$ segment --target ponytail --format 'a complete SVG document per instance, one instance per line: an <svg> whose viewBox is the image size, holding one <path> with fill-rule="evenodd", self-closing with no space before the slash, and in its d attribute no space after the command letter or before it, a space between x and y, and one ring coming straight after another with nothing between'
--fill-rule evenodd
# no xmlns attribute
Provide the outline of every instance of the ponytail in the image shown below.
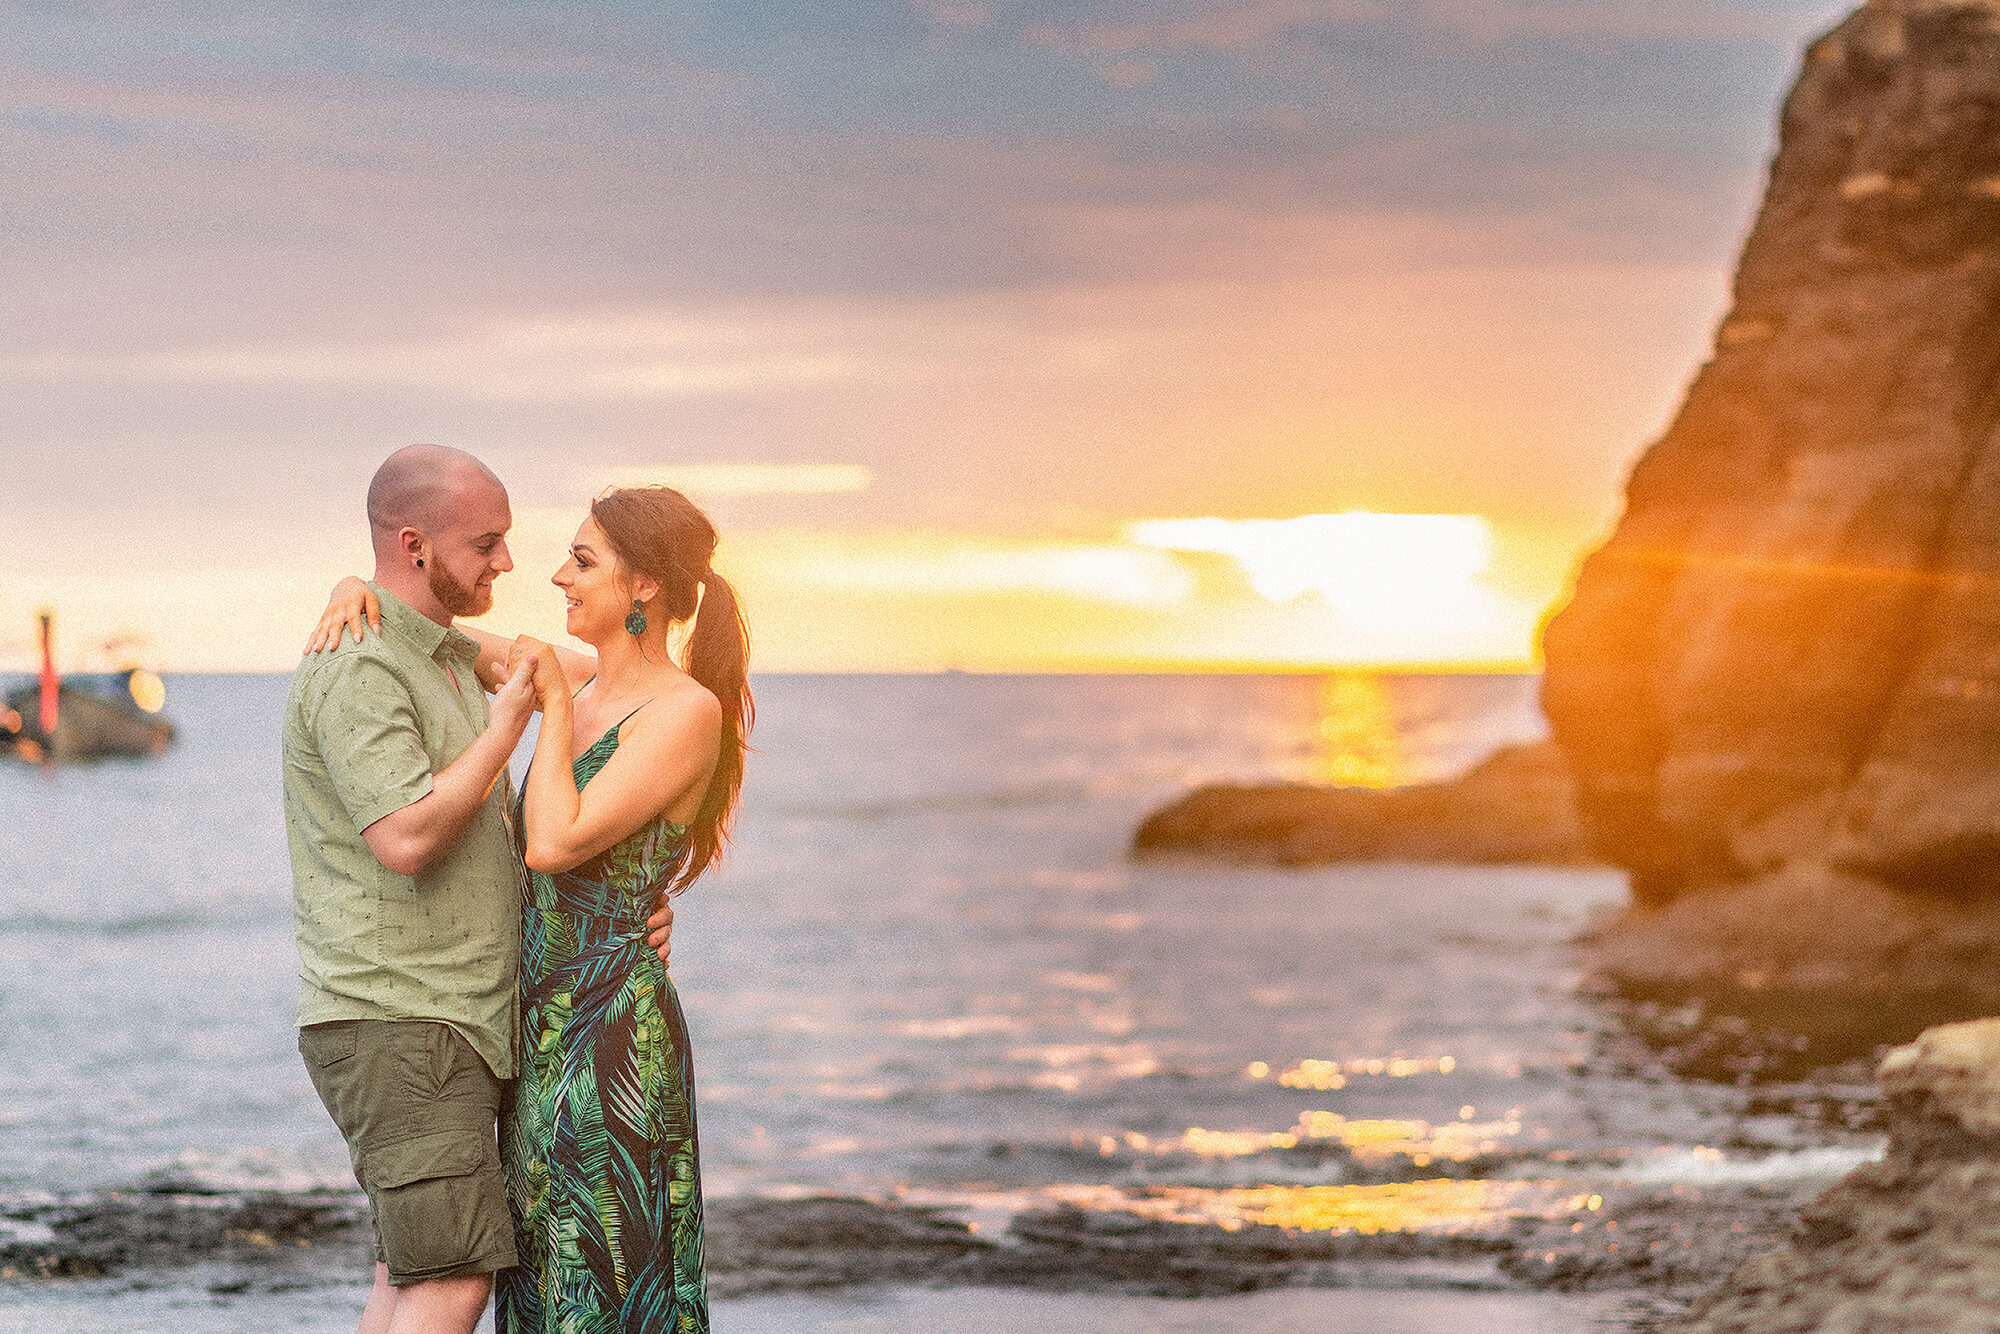
<svg viewBox="0 0 2000 1334"><path fill-rule="evenodd" d="M699 606L687 650L689 675L716 696L722 707L717 763L700 807L691 822L669 884L670 892L680 892L717 861L729 839L743 779L746 739L754 723L755 703L747 682L748 631L732 586L711 568L704 572Z"/></svg>

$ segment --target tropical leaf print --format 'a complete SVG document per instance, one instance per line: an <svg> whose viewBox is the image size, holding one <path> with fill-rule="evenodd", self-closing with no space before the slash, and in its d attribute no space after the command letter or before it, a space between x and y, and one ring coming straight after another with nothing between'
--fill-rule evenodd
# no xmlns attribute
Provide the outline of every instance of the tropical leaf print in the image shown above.
<svg viewBox="0 0 2000 1334"><path fill-rule="evenodd" d="M645 921L685 829L661 819L570 873L533 875L523 921L521 1072L502 1117L501 1140L520 1263L496 1277L496 1334L709 1334L692 1063L683 1014L670 979L645 940ZM617 747L615 728L577 759L575 773L581 790Z"/></svg>

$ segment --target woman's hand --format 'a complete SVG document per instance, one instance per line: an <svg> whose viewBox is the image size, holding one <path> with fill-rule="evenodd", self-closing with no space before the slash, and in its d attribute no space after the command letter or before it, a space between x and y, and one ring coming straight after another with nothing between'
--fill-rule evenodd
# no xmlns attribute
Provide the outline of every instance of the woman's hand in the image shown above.
<svg viewBox="0 0 2000 1334"><path fill-rule="evenodd" d="M518 742L535 707L536 698L532 678L537 674L539 659L532 655L525 655L510 664L510 676L500 684L489 710L488 729L498 731L507 736L509 749Z"/></svg>
<svg viewBox="0 0 2000 1334"><path fill-rule="evenodd" d="M510 672L522 661L532 657L536 663L533 675L533 685L537 699L545 712L552 700L560 699L566 701L569 696L567 683L555 650L545 642L528 635L519 635L507 653L507 667Z"/></svg>
<svg viewBox="0 0 2000 1334"><path fill-rule="evenodd" d="M337 645L343 629L351 630L356 644L362 642L364 626L379 634L381 627L380 600L364 581L353 575L342 579L333 589L328 604L304 649L304 655Z"/></svg>

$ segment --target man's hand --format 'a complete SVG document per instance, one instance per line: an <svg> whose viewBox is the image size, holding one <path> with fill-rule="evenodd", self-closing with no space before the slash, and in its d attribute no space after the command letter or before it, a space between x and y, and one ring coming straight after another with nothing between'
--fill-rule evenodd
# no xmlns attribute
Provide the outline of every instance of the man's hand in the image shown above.
<svg viewBox="0 0 2000 1334"><path fill-rule="evenodd" d="M674 912L667 892L663 891L659 895L656 911L646 920L650 931L647 942L654 947L664 967L669 963L672 924Z"/></svg>
<svg viewBox="0 0 2000 1334"><path fill-rule="evenodd" d="M385 868L399 875L416 876L460 836L496 784L523 732L535 704L531 683L536 661L525 658L501 686L490 709L487 727L460 756L434 775L430 793L374 821L360 832L372 852Z"/></svg>
<svg viewBox="0 0 2000 1334"><path fill-rule="evenodd" d="M511 673L499 686L489 710L489 729L512 734L513 741L518 741L535 709L537 700L534 679L540 661L531 653L513 663Z"/></svg>

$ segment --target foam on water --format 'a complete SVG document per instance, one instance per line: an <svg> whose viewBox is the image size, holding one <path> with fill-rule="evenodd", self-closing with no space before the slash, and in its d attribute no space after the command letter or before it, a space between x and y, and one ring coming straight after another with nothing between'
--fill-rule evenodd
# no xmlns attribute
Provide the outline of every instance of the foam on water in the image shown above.
<svg viewBox="0 0 2000 1334"><path fill-rule="evenodd" d="M1826 1146L1753 1155L1734 1155L1706 1146L1660 1148L1620 1170L1616 1176L1629 1183L1643 1185L1746 1185L1816 1179L1834 1180L1859 1167L1882 1159L1887 1142Z"/></svg>

